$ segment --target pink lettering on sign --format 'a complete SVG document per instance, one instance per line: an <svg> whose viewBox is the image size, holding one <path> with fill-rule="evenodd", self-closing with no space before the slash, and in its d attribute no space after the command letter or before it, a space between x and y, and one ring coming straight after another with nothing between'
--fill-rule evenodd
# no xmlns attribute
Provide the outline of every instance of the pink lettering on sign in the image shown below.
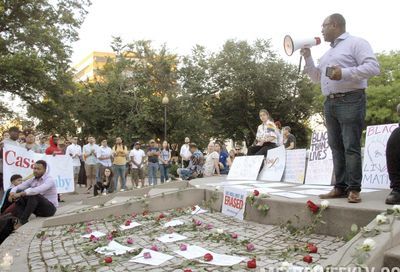
<svg viewBox="0 0 400 272"><path fill-rule="evenodd" d="M18 167L25 168L29 168L33 169L34 164L35 162L33 159L27 158L21 156L17 156L16 152L12 150L8 150L10 151L5 152L5 156L4 160L7 165L14 165Z"/></svg>
<svg viewBox="0 0 400 272"><path fill-rule="evenodd" d="M396 129L398 126L398 124L391 124L393 125L377 126L372 126L368 127L367 132L367 136L382 134L384 133L391 134L395 128Z"/></svg>

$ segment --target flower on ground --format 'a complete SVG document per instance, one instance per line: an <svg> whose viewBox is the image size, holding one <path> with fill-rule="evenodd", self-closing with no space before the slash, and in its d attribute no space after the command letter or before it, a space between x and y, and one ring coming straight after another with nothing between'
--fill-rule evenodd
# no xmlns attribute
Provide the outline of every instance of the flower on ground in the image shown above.
<svg viewBox="0 0 400 272"><path fill-rule="evenodd" d="M112 263L113 259L112 261L112 257L105 257L104 260L105 263Z"/></svg>
<svg viewBox="0 0 400 272"><path fill-rule="evenodd" d="M222 229L216 229L216 231L219 235L220 234L224 233L224 230Z"/></svg>
<svg viewBox="0 0 400 272"><path fill-rule="evenodd" d="M254 250L255 248L254 244L250 243L249 242L246 246L247 251L249 251L249 252Z"/></svg>
<svg viewBox="0 0 400 272"><path fill-rule="evenodd" d="M113 235L110 233L106 235L108 236L106 237L108 241L114 240L113 239Z"/></svg>
<svg viewBox="0 0 400 272"><path fill-rule="evenodd" d="M132 238L128 238L127 240L127 244L133 244L134 242Z"/></svg>
<svg viewBox="0 0 400 272"><path fill-rule="evenodd" d="M256 259L254 258L248 261L247 262L247 267L252 269L257 267L256 263Z"/></svg>
<svg viewBox="0 0 400 272"><path fill-rule="evenodd" d="M197 226L201 226L202 224L203 223L199 220L193 219L193 223Z"/></svg>
<svg viewBox="0 0 400 272"><path fill-rule="evenodd" d="M95 242L99 241L99 238L93 235L91 235L89 239L90 239L91 242Z"/></svg>
<svg viewBox="0 0 400 272"><path fill-rule="evenodd" d="M204 260L208 262L213 260L213 255L209 253L206 253L204 256Z"/></svg>
<svg viewBox="0 0 400 272"><path fill-rule="evenodd" d="M385 215L381 214L380 214L376 216L376 219L375 219L378 225L380 224L384 224L387 223L388 219Z"/></svg>
<svg viewBox="0 0 400 272"><path fill-rule="evenodd" d="M130 220L126 220L125 225L126 226L130 226L130 225L132 221Z"/></svg>
<svg viewBox="0 0 400 272"><path fill-rule="evenodd" d="M207 224L205 227L205 229L210 230L214 227L213 226L212 224Z"/></svg>
<svg viewBox="0 0 400 272"><path fill-rule="evenodd" d="M254 196L259 196L260 192L258 190L254 190L253 193Z"/></svg>
<svg viewBox="0 0 400 272"><path fill-rule="evenodd" d="M314 203L310 200L308 200L307 203L308 208L312 211L311 212L315 214L318 213L319 209L319 207Z"/></svg>
<svg viewBox="0 0 400 272"><path fill-rule="evenodd" d="M307 255L303 257L303 261L307 263L312 263L313 260L312 257L313 256Z"/></svg>
<svg viewBox="0 0 400 272"><path fill-rule="evenodd" d="M137 213L133 212L131 214L132 219L133 217L134 219L137 215Z"/></svg>
<svg viewBox="0 0 400 272"><path fill-rule="evenodd" d="M328 200L322 200L320 204L320 206L323 210L324 209L328 208L330 203L329 202Z"/></svg>
<svg viewBox="0 0 400 272"><path fill-rule="evenodd" d="M369 238L368 238L366 239L365 239L360 249L366 252L370 252L371 251L375 248L376 244L376 243L373 239Z"/></svg>
<svg viewBox="0 0 400 272"><path fill-rule="evenodd" d="M86 230L87 233L92 233L92 229L89 227L87 227Z"/></svg>
<svg viewBox="0 0 400 272"><path fill-rule="evenodd" d="M183 244L180 245L180 250L182 251L186 251L187 249L187 245Z"/></svg>
<svg viewBox="0 0 400 272"><path fill-rule="evenodd" d="M307 249L309 253L317 253L318 249L314 244L310 243L307 244Z"/></svg>
<svg viewBox="0 0 400 272"><path fill-rule="evenodd" d="M395 213L400 214L400 205L394 205L392 209L393 209Z"/></svg>
<svg viewBox="0 0 400 272"><path fill-rule="evenodd" d="M156 245L152 245L151 248L151 250L155 251L159 251L158 247Z"/></svg>
<svg viewBox="0 0 400 272"><path fill-rule="evenodd" d="M286 261L285 261L281 263L279 269L278 267L278 271L283 271L281 272L290 271L288 270L292 267L292 263L290 263Z"/></svg>
<svg viewBox="0 0 400 272"><path fill-rule="evenodd" d="M231 238L236 239L238 238L238 234L236 233L232 233L231 236Z"/></svg>
<svg viewBox="0 0 400 272"><path fill-rule="evenodd" d="M192 272L192 270L190 269L184 269L184 272Z"/></svg>
<svg viewBox="0 0 400 272"><path fill-rule="evenodd" d="M145 259L150 259L152 257L150 252L147 252L143 253L144 260Z"/></svg>
<svg viewBox="0 0 400 272"><path fill-rule="evenodd" d="M162 219L166 217L165 216L164 213L161 213L158 217L158 219Z"/></svg>

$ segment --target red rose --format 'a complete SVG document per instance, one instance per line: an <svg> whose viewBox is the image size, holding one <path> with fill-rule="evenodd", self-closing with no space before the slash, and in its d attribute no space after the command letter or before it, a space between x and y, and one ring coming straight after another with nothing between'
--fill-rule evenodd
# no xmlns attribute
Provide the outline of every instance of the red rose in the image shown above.
<svg viewBox="0 0 400 272"><path fill-rule="evenodd" d="M307 263L312 263L313 259L312 261L312 256L308 255L307 255L303 257L303 261Z"/></svg>
<svg viewBox="0 0 400 272"><path fill-rule="evenodd" d="M184 269L184 272L192 272L192 270L190 269Z"/></svg>
<svg viewBox="0 0 400 272"><path fill-rule="evenodd" d="M158 218L161 219L165 218L165 215L162 213L161 213Z"/></svg>
<svg viewBox="0 0 400 272"><path fill-rule="evenodd" d="M319 207L314 203L310 200L308 200L307 203L308 208L310 209L312 213L316 214L319 210Z"/></svg>
<svg viewBox="0 0 400 272"><path fill-rule="evenodd" d="M253 193L254 196L259 196L260 192L258 190L254 190Z"/></svg>
<svg viewBox="0 0 400 272"><path fill-rule="evenodd" d="M317 253L318 249L314 244L310 243L308 245L307 243L307 248L309 253Z"/></svg>
<svg viewBox="0 0 400 272"><path fill-rule="evenodd" d="M191 208L192 211L195 211L196 209L195 205L194 207L193 205Z"/></svg>
<svg viewBox="0 0 400 272"><path fill-rule="evenodd" d="M248 261L247 262L247 267L252 269L257 267L256 263L256 259L252 259Z"/></svg>
<svg viewBox="0 0 400 272"><path fill-rule="evenodd" d="M142 212L142 216L144 216L148 215L148 211L146 210Z"/></svg>
<svg viewBox="0 0 400 272"><path fill-rule="evenodd" d="M131 215L132 218L135 218L137 215L137 213L133 212Z"/></svg>
<svg viewBox="0 0 400 272"><path fill-rule="evenodd" d="M125 226L130 226L131 222L131 220L127 220L125 223Z"/></svg>
<svg viewBox="0 0 400 272"><path fill-rule="evenodd" d="M236 239L238 238L238 234L236 233L232 233L231 236L231 238Z"/></svg>
<svg viewBox="0 0 400 272"><path fill-rule="evenodd" d="M208 253L207 252L204 256L204 260L208 262L213 260L213 258L212 254Z"/></svg>
<svg viewBox="0 0 400 272"><path fill-rule="evenodd" d="M104 260L105 263L112 263L113 259L112 261L112 257L105 257Z"/></svg>

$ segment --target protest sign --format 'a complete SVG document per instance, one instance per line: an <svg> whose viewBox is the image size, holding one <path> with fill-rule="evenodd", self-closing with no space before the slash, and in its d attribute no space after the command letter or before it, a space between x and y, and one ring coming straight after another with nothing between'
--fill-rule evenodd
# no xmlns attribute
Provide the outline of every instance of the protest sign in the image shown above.
<svg viewBox="0 0 400 272"><path fill-rule="evenodd" d="M229 173L227 177L228 180L256 180L260 170L261 165L264 159L264 156L260 155L262 156L240 156L235 158L231 167Z"/></svg>
<svg viewBox="0 0 400 272"><path fill-rule="evenodd" d="M303 184L304 182L306 163L306 149L295 149L291 150L286 150L286 162L285 169L283 177L283 181L286 182L298 183Z"/></svg>
<svg viewBox="0 0 400 272"><path fill-rule="evenodd" d="M222 213L232 217L234 217L238 219L243 220L244 216L244 212L246 203L247 194L246 190L242 189L233 188L229 187L225 187L224 190L224 194L222 208Z"/></svg>
<svg viewBox="0 0 400 272"><path fill-rule="evenodd" d="M265 160L263 168L260 173L258 179L258 180L267 181L281 181L282 177L285 167L286 159L285 155L286 153L285 149L283 145L273 149L268 150L267 156Z"/></svg>

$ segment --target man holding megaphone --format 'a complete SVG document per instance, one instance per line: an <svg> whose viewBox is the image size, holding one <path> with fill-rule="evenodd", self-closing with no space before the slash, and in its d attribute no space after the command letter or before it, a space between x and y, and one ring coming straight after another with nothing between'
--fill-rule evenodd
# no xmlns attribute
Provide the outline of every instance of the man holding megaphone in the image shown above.
<svg viewBox="0 0 400 272"><path fill-rule="evenodd" d="M301 53L306 63L304 70L314 82L320 82L323 95L326 97L324 104L324 113L328 134L328 141L332 150L334 169L336 180L334 189L327 194L320 195L320 198L334 198L347 197L349 203L357 203L361 202L360 196L362 175L361 152L361 136L364 126L366 107L365 90L367 86L367 80L371 77L379 74L380 70L379 65L370 45L366 40L352 36L346 32L346 25L344 17L339 14L332 14L325 19L322 25L322 34L326 42L330 42L331 47L322 57L319 64L315 67L310 48L302 48Z"/></svg>

